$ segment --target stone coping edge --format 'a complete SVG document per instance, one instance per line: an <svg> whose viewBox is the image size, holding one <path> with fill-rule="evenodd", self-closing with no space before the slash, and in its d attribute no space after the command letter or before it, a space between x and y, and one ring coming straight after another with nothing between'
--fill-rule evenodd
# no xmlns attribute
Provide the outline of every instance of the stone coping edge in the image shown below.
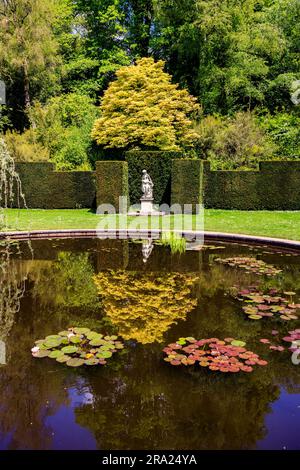
<svg viewBox="0 0 300 470"><path fill-rule="evenodd" d="M18 231L0 232L0 239L23 240L65 238L96 238L103 239L107 238L118 239L159 238L164 231L160 229L153 230L143 229L138 230L134 229L130 230L126 229L108 230L103 231L94 229L67 229L63 230L44 230L22 231ZM196 231L179 231L184 237L191 240L196 239L202 240L202 239L227 242L234 243L244 243L258 245L265 245L275 247L300 251L300 241L285 239L274 238L241 234L217 232L206 231L202 232ZM174 233L179 233L175 230L170 230ZM168 229L166 232L171 232Z"/></svg>

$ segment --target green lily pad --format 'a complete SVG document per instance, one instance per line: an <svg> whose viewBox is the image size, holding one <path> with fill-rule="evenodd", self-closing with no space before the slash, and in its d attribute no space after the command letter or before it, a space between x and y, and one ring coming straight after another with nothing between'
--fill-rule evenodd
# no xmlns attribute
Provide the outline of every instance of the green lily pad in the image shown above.
<svg viewBox="0 0 300 470"><path fill-rule="evenodd" d="M77 358L73 358L69 359L66 363L67 366L72 367L78 367L82 366L85 362L83 359Z"/></svg>
<svg viewBox="0 0 300 470"><path fill-rule="evenodd" d="M233 346L242 347L243 347L247 344L245 342L237 340L233 340L230 344Z"/></svg>
<svg viewBox="0 0 300 470"><path fill-rule="evenodd" d="M176 342L180 345L186 345L186 343L187 343L185 339L180 339Z"/></svg>
<svg viewBox="0 0 300 470"><path fill-rule="evenodd" d="M61 343L62 339L60 336L60 339L52 339L46 340L44 344L48 349L57 348Z"/></svg>
<svg viewBox="0 0 300 470"><path fill-rule="evenodd" d="M112 357L112 352L108 351L104 351L97 353L96 357L100 359L104 359Z"/></svg>
<svg viewBox="0 0 300 470"><path fill-rule="evenodd" d="M61 336L59 335L50 335L45 338L47 342L49 339L50 341L52 340L56 340L61 341Z"/></svg>
<svg viewBox="0 0 300 470"><path fill-rule="evenodd" d="M99 364L99 360L95 358L91 358L89 359L88 359L84 361L85 365L92 366L97 365Z"/></svg>
<svg viewBox="0 0 300 470"><path fill-rule="evenodd" d="M62 331L58 333L59 336L66 337L70 334L70 331L64 330L66 331Z"/></svg>
<svg viewBox="0 0 300 470"><path fill-rule="evenodd" d="M102 365L106 364L106 360L119 350L124 348L123 344L116 335L106 336L105 339L101 333L94 332L87 328L76 327L61 331L59 335L50 335L43 340L37 340L33 349L32 347L32 355L35 357L49 357L58 361L56 362L65 363L71 367L78 367L84 364L90 365L94 365L98 364ZM185 338L179 338L182 341L186 342ZM182 347L177 345L178 349ZM38 352L34 353L35 349ZM98 356L94 357L96 353Z"/></svg>
<svg viewBox="0 0 300 470"><path fill-rule="evenodd" d="M101 347L102 350L108 350L115 349L115 344L113 343L104 343L106 344L102 344Z"/></svg>
<svg viewBox="0 0 300 470"><path fill-rule="evenodd" d="M70 346L72 345L64 347L60 350L64 353L67 354L72 354L77 352L78 348L75 346Z"/></svg>
<svg viewBox="0 0 300 470"><path fill-rule="evenodd" d="M88 335L86 334L91 332L92 331L88 328L85 328L75 327L74 330L75 333L81 335Z"/></svg>
<svg viewBox="0 0 300 470"><path fill-rule="evenodd" d="M107 344L106 343L106 341L102 339L97 339L97 338L92 340L88 343L92 346L97 346L95 347L99 346Z"/></svg>
<svg viewBox="0 0 300 470"><path fill-rule="evenodd" d="M103 335L95 332L90 331L92 332L87 333L86 336L89 340L98 339L104 338L103 337Z"/></svg>
<svg viewBox="0 0 300 470"><path fill-rule="evenodd" d="M66 355L63 354L63 355L58 356L56 359L57 362L61 363L65 363L70 360L70 356Z"/></svg>
<svg viewBox="0 0 300 470"><path fill-rule="evenodd" d="M65 354L61 351L63 350L54 350L49 353L49 358L55 359L59 357L64 355Z"/></svg>
<svg viewBox="0 0 300 470"><path fill-rule="evenodd" d="M45 342L44 338L43 340L39 340L35 341L36 346L37 345L40 345L44 343Z"/></svg>
<svg viewBox="0 0 300 470"><path fill-rule="evenodd" d="M74 344L79 344L82 340L80 336L71 336L70 338L70 342Z"/></svg>

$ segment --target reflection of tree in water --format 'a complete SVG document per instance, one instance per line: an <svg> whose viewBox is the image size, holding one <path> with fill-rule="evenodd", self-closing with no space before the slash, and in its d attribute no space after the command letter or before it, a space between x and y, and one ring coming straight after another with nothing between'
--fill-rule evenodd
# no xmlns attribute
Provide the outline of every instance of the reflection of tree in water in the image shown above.
<svg viewBox="0 0 300 470"><path fill-rule="evenodd" d="M254 447L256 442L264 437L264 419L269 410L269 404L278 397L278 388L274 387L268 375L249 375L241 377L220 377L199 369L192 373L185 369L172 369L159 362L159 355L154 353L151 360L145 360L145 356L139 350L134 352L131 366L121 370L118 377L112 378L111 374L103 373L100 380L91 377L90 384L94 399L93 405L83 405L76 409L77 422L93 432L100 448L125 449L238 449Z"/></svg>
<svg viewBox="0 0 300 470"><path fill-rule="evenodd" d="M173 325L167 333L166 343L182 336L192 335L199 338L210 337L234 337L245 340L249 349L254 350L268 361L270 365L251 374L238 376L222 376L197 368L173 368L161 362L161 345L137 346L126 360L126 365L120 369L117 377L107 371L103 372L100 380L91 377L90 384L94 399L93 405L84 405L76 409L78 423L90 429L94 434L100 448L125 449L162 448L187 449L239 449L255 447L257 441L263 439L266 433L264 425L266 415L270 412L270 406L280 395L280 386L285 387L289 393L299 393L300 378L297 367L292 364L288 353L281 356L269 350L257 340L275 327L283 337L290 325L268 322L251 322L244 317L239 304L226 294L227 290L234 285L246 286L257 282L257 276L227 270L226 276L223 268L213 265L200 273L197 283L198 308L182 322ZM138 302L138 290L134 290L133 302L119 286L126 275L125 284L134 285L135 278L133 273L115 273L105 272L96 277L96 282L103 297L103 303L107 314L120 328L121 335L124 331L132 338L130 328L136 317L130 313ZM278 282L282 287L293 281L280 278ZM142 293L147 284L140 273L142 284L139 288Z"/></svg>
<svg viewBox="0 0 300 470"><path fill-rule="evenodd" d="M55 374L45 374L45 369L42 364L33 364L30 352L32 341L30 333L34 317L30 316L21 317L21 323L19 316L21 301L25 294L26 282L30 274L30 269L33 265L31 260L22 260L22 255L25 251L32 257L32 251L30 242L5 241L0 244L0 339L5 342L6 350L6 365L0 368L0 399L1 403L0 424L0 434L12 437L7 447L28 449L35 448L47 448L51 441L51 432L42 425L44 417L56 408L57 396L65 396L66 391L59 392L59 388L62 378ZM37 388L37 375L39 384Z"/></svg>
<svg viewBox="0 0 300 470"><path fill-rule="evenodd" d="M198 277L197 274L144 272L114 271L110 270L98 274L94 279L100 295L101 295L105 314L117 329L118 333L125 339L134 339L143 344L151 343L156 341L161 342L166 331L175 323L186 318L187 314L193 310L197 304L196 298L192 296L193 287Z"/></svg>
<svg viewBox="0 0 300 470"><path fill-rule="evenodd" d="M27 295L20 314L16 313L14 324L7 339L10 362L0 369L0 433L11 434L10 448L46 449L53 445L52 429L47 425L47 417L55 414L62 405L69 406L67 386L80 387L75 377L80 378L93 396L93 403L80 406L75 409L77 422L93 432L100 448L122 449L163 448L187 449L192 448L213 449L250 448L265 435L264 420L279 392L277 384L284 385L292 394L300 381L299 369L291 364L289 357L273 354L256 340L266 335L266 324L247 321L229 296L224 296L224 290L241 280L241 273L226 275L217 267L199 275L166 273L103 272L96 276L97 288L93 282L93 268L87 254L65 253L53 262L31 261L28 277L31 281L33 300ZM81 324L92 328L100 312L97 287L102 296L105 311L107 306L112 309L111 318L119 329L130 337L132 333L143 340L167 337L166 342L192 334L198 337L233 336L247 340L247 346L271 362L269 366L243 376L219 376L201 369L173 368L162 361L162 344L134 345L127 355L116 357L108 367L100 370L81 370L74 372L50 360L34 360L29 352L34 341L73 324ZM150 326L145 323L145 336L135 316L140 298L145 301L143 312ZM150 304L150 315L146 307L151 300L154 291L157 296L156 303ZM124 293L118 275L126 275ZM160 281L153 291L152 283L157 276ZM164 308L166 313L160 318L156 311ZM23 267L18 267L18 279L22 278ZM187 321L175 324L181 317ZM193 311L192 315L181 314ZM106 282L109 288L106 295ZM197 292L198 308L195 299Z"/></svg>
<svg viewBox="0 0 300 470"><path fill-rule="evenodd" d="M94 272L89 257L88 253L79 253L60 252L56 261L45 266L40 272L33 289L33 296L38 298L42 305L52 305L64 307L84 307L88 308L93 307L99 307L99 302L97 290L93 281Z"/></svg>
<svg viewBox="0 0 300 470"><path fill-rule="evenodd" d="M15 315L19 312L21 300L25 293L25 285L28 275L28 271L26 268L26 264L20 264L18 261L20 260L22 255L19 242L15 241L5 240L0 243L0 293L0 337L1 341L5 341L14 323ZM27 249L31 252L30 242L25 242Z"/></svg>
<svg viewBox="0 0 300 470"><path fill-rule="evenodd" d="M8 359L6 366L0 368L0 400L1 404L0 423L0 435L12 435L8 448L27 449L44 449L51 448L53 439L51 427L46 424L47 418L56 413L61 405L68 406L68 380L72 385L78 379L74 372L52 361L32 359L30 350L35 340L64 329L72 323L94 326L96 320L93 318L95 302L99 306L97 291L92 279L94 272L86 254L60 253L57 262L21 259L20 251L24 252L24 244L11 245L11 256L4 259L11 260L4 265L10 269L1 271L0 283L10 284L10 291L14 296L15 302L5 299L7 318L0 326L1 330L10 332L5 341ZM31 282L26 285L28 294L31 287L32 301L28 295L20 310L20 300L25 291L26 278Z"/></svg>

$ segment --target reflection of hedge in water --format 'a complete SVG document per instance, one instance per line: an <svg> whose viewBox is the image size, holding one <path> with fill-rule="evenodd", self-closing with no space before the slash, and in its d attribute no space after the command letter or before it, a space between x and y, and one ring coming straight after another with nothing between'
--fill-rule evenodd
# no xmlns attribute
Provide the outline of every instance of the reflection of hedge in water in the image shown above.
<svg viewBox="0 0 300 470"><path fill-rule="evenodd" d="M265 436L264 421L266 414L270 411L269 404L278 398L279 389L273 385L268 373L264 372L245 377L217 377L210 378L206 371L196 369L194 377L188 370L171 370L163 365L158 365L158 356L141 350L133 352L130 367L120 371L117 379L105 374L100 381L90 376L90 385L94 398L93 405L79 406L75 412L78 424L92 430L100 448L121 449L159 449L163 448L182 449L234 449L253 448L256 442Z"/></svg>
<svg viewBox="0 0 300 470"><path fill-rule="evenodd" d="M94 277L95 283L102 297L103 307L106 315L117 329L119 334L125 339L134 339L143 344L151 343L155 341L162 341L165 332L175 323L186 318L187 314L193 310L197 304L197 300L192 297L192 290L198 277L192 274L172 273L151 273L116 271L109 271L100 273Z"/></svg>
<svg viewBox="0 0 300 470"><path fill-rule="evenodd" d="M38 297L42 305L52 305L68 307L98 307L99 303L97 291L93 282L94 271L90 261L88 253L77 254L65 252L60 252L57 260L47 266L40 272L33 289L33 296Z"/></svg>

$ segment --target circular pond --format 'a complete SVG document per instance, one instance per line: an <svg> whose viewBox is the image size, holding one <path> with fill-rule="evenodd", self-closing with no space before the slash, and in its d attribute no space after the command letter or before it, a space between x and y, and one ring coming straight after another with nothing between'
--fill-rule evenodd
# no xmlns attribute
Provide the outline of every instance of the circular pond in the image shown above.
<svg viewBox="0 0 300 470"><path fill-rule="evenodd" d="M0 305L0 449L300 449L300 356L297 346L300 335L300 255L295 252L283 252L263 246L252 246L211 242L203 247L190 243L186 245L141 241L85 239L42 240L1 242Z"/></svg>

